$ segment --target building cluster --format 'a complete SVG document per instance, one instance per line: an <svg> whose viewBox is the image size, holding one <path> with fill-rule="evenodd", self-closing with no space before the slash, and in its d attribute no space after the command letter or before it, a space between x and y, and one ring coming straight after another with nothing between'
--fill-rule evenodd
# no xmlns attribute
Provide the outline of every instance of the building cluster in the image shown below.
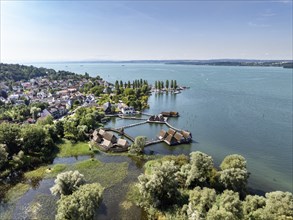
<svg viewBox="0 0 293 220"><path fill-rule="evenodd" d="M80 89L86 84L91 82L91 79L84 78L80 79L70 78L59 80L52 80L47 77L38 77L32 79L28 81L18 81L13 84L13 86L9 86L2 82L0 84L0 90L8 94L6 100L4 97L0 97L0 101L7 104L19 105L32 103L39 102L44 102L49 104L48 108L43 111L40 115L41 117L50 114L55 118L58 118L66 114L71 108L73 104L86 105L96 103L96 98L93 94L85 95L80 92ZM110 88L111 90L111 85L107 82L103 80L97 80L98 83L106 88Z"/></svg>
<svg viewBox="0 0 293 220"><path fill-rule="evenodd" d="M118 138L111 132L107 131L103 129L96 129L93 133L91 137L91 141L92 145L99 146L102 150L107 151L111 151L118 152L127 151L129 146L130 145L128 141L124 139Z"/></svg>
<svg viewBox="0 0 293 220"><path fill-rule="evenodd" d="M112 108L117 109L124 115L131 115L136 114L136 112L134 108L135 107L130 106L130 107L124 103L120 100L118 104L112 104L109 102L104 103L103 105L103 109L106 114L110 114L114 112L113 111Z"/></svg>
<svg viewBox="0 0 293 220"><path fill-rule="evenodd" d="M161 114L157 115L153 115L149 117L148 122L158 122L163 123L168 119Z"/></svg>
<svg viewBox="0 0 293 220"><path fill-rule="evenodd" d="M158 137L161 140L165 140L163 141L169 145L175 145L189 143L192 141L192 134L188 131L183 131L185 130L179 131L175 131L175 130L171 128L170 127L168 131L162 130L159 132Z"/></svg>
<svg viewBox="0 0 293 220"><path fill-rule="evenodd" d="M179 117L179 113L178 112L174 112L170 111L172 112L161 112L161 116L162 115L165 117Z"/></svg>

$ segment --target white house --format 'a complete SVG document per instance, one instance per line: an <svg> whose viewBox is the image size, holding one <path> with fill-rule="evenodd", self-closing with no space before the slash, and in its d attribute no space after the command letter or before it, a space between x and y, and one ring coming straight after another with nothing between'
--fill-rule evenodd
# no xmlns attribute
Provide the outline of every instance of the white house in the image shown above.
<svg viewBox="0 0 293 220"><path fill-rule="evenodd" d="M125 108L121 108L121 112L125 115L134 114L136 113L134 108L132 107L123 107Z"/></svg>

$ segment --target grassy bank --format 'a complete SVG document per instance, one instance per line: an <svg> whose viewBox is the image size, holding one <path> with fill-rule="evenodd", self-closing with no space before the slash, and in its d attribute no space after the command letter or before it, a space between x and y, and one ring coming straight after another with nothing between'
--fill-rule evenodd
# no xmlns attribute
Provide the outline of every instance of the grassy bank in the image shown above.
<svg viewBox="0 0 293 220"><path fill-rule="evenodd" d="M88 143L86 142L81 142L73 143L65 139L63 139L61 144L58 144L57 146L59 150L59 153L56 155L59 157L67 157L83 155L92 155L99 152L98 150L94 149L91 150Z"/></svg>
<svg viewBox="0 0 293 220"><path fill-rule="evenodd" d="M128 172L128 162L118 163L103 163L96 159L90 159L74 163L75 164L59 164L48 166L43 166L33 171L25 172L24 176L29 182L33 182L34 180L48 178L54 178L61 172L73 170L77 170L84 175L88 183L92 183L97 182L101 183L102 186L106 188L110 187L120 182L127 176Z"/></svg>

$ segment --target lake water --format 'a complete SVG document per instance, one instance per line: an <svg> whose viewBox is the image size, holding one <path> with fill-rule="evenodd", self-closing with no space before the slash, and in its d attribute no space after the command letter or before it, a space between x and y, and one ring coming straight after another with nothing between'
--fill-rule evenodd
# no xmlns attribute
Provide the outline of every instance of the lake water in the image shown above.
<svg viewBox="0 0 293 220"><path fill-rule="evenodd" d="M213 156L215 165L219 165L226 155L238 153L247 158L248 168L251 173L249 186L253 188L268 191L277 190L292 191L292 73L293 69L287 69L271 67L231 67L209 66L170 65L160 64L109 64L47 63L45 64L33 64L37 66L41 66L58 70L67 70L82 74L87 72L92 76L100 75L104 79L113 83L117 80L125 81L143 78L153 85L156 80L176 79L179 85L190 86L190 88L177 95L171 94L153 94L149 99L150 108L146 112L157 114L163 111L177 111L181 114L179 118L172 118L169 122L176 127L189 130L193 133L193 144L170 147L165 144L152 145L145 151L160 154L188 154L193 151L201 151ZM150 139L154 138L163 125L146 125L124 130L133 136L144 135ZM117 126L133 123L129 121L118 119L110 122L108 126Z"/></svg>

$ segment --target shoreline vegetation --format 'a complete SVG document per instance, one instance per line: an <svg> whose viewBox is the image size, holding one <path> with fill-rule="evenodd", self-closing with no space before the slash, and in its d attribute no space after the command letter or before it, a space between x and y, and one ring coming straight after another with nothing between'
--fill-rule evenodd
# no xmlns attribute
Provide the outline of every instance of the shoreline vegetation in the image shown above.
<svg viewBox="0 0 293 220"><path fill-rule="evenodd" d="M293 219L293 196L291 192L286 192L276 191L267 193L263 196L249 194L247 190L247 182L249 177L249 173L246 167L246 160L240 155L235 154L226 156L220 165L219 170L214 166L212 157L202 152L197 151L191 153L189 157L185 155L174 156L170 155L146 162L144 166L144 173L139 176L137 182L130 185L127 195L126 202L135 204L143 208L147 213L149 219L264 219Z"/></svg>
<svg viewBox="0 0 293 220"><path fill-rule="evenodd" d="M74 188L69 188L70 193L60 197L47 198L49 203L55 206L56 217L61 219L67 215L76 217L76 213L67 207L70 201L74 203L74 207L81 210L80 216L84 216L88 219L92 218L102 199L103 190L120 183L128 174L128 163L103 163L93 157L101 151L91 147L89 141L95 129L102 128L109 119L107 115L119 113L126 111L140 111L148 107L148 97L151 91L178 91L177 80L156 81L153 88L146 80L141 79L130 82L117 81L113 84L105 81L98 77L90 77L87 73L80 75L64 71L57 72L53 70L44 68L38 68L30 66L1 64L0 123L0 200L10 206L1 216L9 219L12 215L16 201L31 188L37 188L40 180L56 178L56 188L66 186L58 185L59 179L68 176L69 184L73 183ZM144 163L145 172L138 177L138 183L130 185L129 190L127 204L134 203L144 209L151 219L163 218L168 219L203 219L207 217L211 219L270 219L281 218L292 219L293 205L292 193L279 191L268 193L263 197L248 194L247 187L248 173L245 159L239 155L230 155L225 158L218 170L213 164L213 158L201 152L192 152L189 157L184 155L176 156L166 156L153 160L151 156L143 155L146 140L145 136L138 136L129 147L129 153L115 154L129 157ZM71 164L51 164L56 157L76 157L81 155L88 155L93 158ZM28 212L33 216L37 213L45 213L46 199L40 207L32 203ZM93 208L84 213L79 205L81 201ZM84 178L81 185L77 185L73 182ZM59 88L60 83L67 89ZM53 114L55 108L59 113ZM92 189L90 194L87 189Z"/></svg>

